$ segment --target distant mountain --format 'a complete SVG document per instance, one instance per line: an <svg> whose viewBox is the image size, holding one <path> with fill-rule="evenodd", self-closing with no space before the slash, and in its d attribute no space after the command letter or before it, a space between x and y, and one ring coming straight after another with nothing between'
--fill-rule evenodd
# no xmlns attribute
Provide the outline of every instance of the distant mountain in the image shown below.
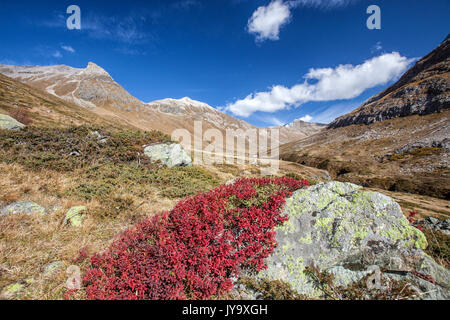
<svg viewBox="0 0 450 320"><path fill-rule="evenodd" d="M415 114L424 115L439 112L450 107L450 96L449 92L450 88L449 75L450 65L449 61L450 57L450 34L437 48L417 62L414 67L405 73L398 82L393 85L382 92L374 96L357 109L350 113L338 118L329 125L329 128L335 128L342 127L354 124L368 124L398 117L402 117Z"/></svg>
<svg viewBox="0 0 450 320"><path fill-rule="evenodd" d="M86 68L73 68L65 65L51 66L22 66L0 65L0 73L36 88L41 89L53 95L87 109L103 117L122 121L128 124L145 130L154 129L170 134L176 129L184 128L193 133L194 121L203 120L203 129L214 128L221 130L231 129L235 130L240 129L247 130L255 127L248 123L219 111L205 103L193 100L187 97L180 99L166 99L145 103L134 97L114 80L108 72L93 62L89 62ZM285 143L306 136L310 133L316 132L313 125L305 123L304 126L296 125L290 128L282 128L280 133L281 143Z"/></svg>
<svg viewBox="0 0 450 320"><path fill-rule="evenodd" d="M303 139L282 145L279 153L283 160L293 161L305 165L327 170L334 179L358 183L367 186L378 187L394 191L403 191L450 199L450 168L449 163L450 145L450 63L449 36L442 44L419 61L392 86L371 98L356 110L337 119L329 125L327 129Z"/></svg>
<svg viewBox="0 0 450 320"><path fill-rule="evenodd" d="M85 69L68 67L63 65L57 66L12 66L0 65L0 73L42 90L83 107L104 117L118 119L142 129L156 129L170 134L175 129L184 128L193 132L193 120L204 120L204 128L233 129L245 129L254 127L244 121L233 118L205 104L185 98L179 100L169 99L147 103L141 101L131 95L112 78L105 70L91 61Z"/></svg>
<svg viewBox="0 0 450 320"><path fill-rule="evenodd" d="M305 122L304 120L297 119L292 122L288 124L282 126L274 127L280 129L280 141L286 143L290 141L294 141L302 139L317 133L326 128L325 124Z"/></svg>

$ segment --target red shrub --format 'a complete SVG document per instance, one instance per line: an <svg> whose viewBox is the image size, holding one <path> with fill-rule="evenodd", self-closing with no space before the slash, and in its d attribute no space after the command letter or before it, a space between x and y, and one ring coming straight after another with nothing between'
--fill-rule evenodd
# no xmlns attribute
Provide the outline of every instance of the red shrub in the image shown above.
<svg viewBox="0 0 450 320"><path fill-rule="evenodd" d="M80 263L84 261L88 258L89 254L89 250L88 246L86 246L82 248L78 251L78 253L77 257L73 258L72 261L72 262L76 263Z"/></svg>
<svg viewBox="0 0 450 320"><path fill-rule="evenodd" d="M241 179L231 185L226 185L179 202L173 209L146 220L127 231L113 243L107 252L94 255L91 260L92 265L83 278L88 298L93 299L203 299L229 291L232 287L231 276L239 273L243 267L258 270L265 268L264 260L276 247L274 227L289 219L280 213L286 197L291 195L292 191L308 185L308 181L283 178Z"/></svg>

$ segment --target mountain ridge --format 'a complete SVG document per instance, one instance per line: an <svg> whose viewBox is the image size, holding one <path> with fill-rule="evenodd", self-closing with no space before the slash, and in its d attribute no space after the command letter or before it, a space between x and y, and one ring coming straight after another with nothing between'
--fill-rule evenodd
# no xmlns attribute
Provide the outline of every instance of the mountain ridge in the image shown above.
<svg viewBox="0 0 450 320"><path fill-rule="evenodd" d="M177 99L167 98L146 103L133 96L112 78L107 71L93 62L89 62L86 68L74 68L66 65L46 66L24 66L0 65L0 73L80 106L86 108L103 117L121 119L143 130L155 129L170 134L177 129L186 129L194 135L194 121L203 121L205 130L213 128L223 131L229 129L236 130L240 129L245 130L257 128L245 121L222 112L203 102L194 100L188 97ZM281 129L281 143L286 143L306 136L319 130L313 125L305 124L305 130L297 130L298 126L293 129Z"/></svg>

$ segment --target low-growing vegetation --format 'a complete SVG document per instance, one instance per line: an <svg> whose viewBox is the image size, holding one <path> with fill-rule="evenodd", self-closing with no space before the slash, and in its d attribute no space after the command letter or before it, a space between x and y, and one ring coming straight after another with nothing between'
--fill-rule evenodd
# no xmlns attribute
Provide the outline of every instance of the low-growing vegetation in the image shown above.
<svg viewBox="0 0 450 320"><path fill-rule="evenodd" d="M288 219L280 213L285 200L293 191L308 184L307 180L298 180L285 178L241 179L230 185L224 185L212 190L181 201L171 210L147 219L128 230L104 253L94 255L91 260L92 267L84 274L87 298L95 299L209 299L227 292L232 288L231 276L238 275L242 269L256 272L265 268L264 260L276 247L274 228Z"/></svg>
<svg viewBox="0 0 450 320"><path fill-rule="evenodd" d="M239 280L239 282L244 284L244 285L262 295L261 299L268 300L307 300L306 296L302 295L295 291L289 283L279 280L271 280L266 278L260 279L250 278L245 277Z"/></svg>
<svg viewBox="0 0 450 320"><path fill-rule="evenodd" d="M388 282L385 277L381 276L379 288L372 288L367 285L370 280L371 274L364 277L360 280L355 282L347 287L338 286L334 282L334 275L325 270L320 270L315 267L308 267L305 271L308 277L314 284L316 288L322 292L322 299L335 300L405 300L415 298L417 297L417 292L411 288L411 284L406 281L401 280L399 281L391 279Z"/></svg>
<svg viewBox="0 0 450 320"><path fill-rule="evenodd" d="M432 257L435 261L448 268L450 267L450 237L442 232L438 231L432 230L426 227L422 227L421 230L424 234L427 239L428 246L425 250L426 253Z"/></svg>
<svg viewBox="0 0 450 320"><path fill-rule="evenodd" d="M0 130L0 161L8 163L19 163L33 170L49 169L62 172L68 172L84 167L109 164L138 163L143 145L155 142L162 142L171 141L168 136L158 131L145 132L137 131L109 131L97 127L79 126L80 127L57 128L47 128L27 127L19 131ZM142 159L142 165L150 165L148 160Z"/></svg>
<svg viewBox="0 0 450 320"><path fill-rule="evenodd" d="M36 173L48 170L72 177L74 181L63 190L48 190L60 198L68 197L78 201L96 201L102 204L93 212L100 216L116 216L121 213L134 211L140 204L132 199L148 199L156 189L161 197L172 199L178 199L217 187L221 182L217 175L200 167L188 167L168 168L160 164L151 162L143 153L143 146L150 143L171 141L168 136L158 131L145 132L126 130L111 131L97 127L82 126L65 128L42 128L28 127L20 131L0 131L0 161L9 164L18 164ZM4 195L5 200L14 195Z"/></svg>

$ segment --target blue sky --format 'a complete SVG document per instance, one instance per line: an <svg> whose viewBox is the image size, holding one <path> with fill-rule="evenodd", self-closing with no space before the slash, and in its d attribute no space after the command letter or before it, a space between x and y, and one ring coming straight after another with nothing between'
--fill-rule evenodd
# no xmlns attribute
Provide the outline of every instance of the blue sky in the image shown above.
<svg viewBox="0 0 450 320"><path fill-rule="evenodd" d="M297 118L320 122L327 122L358 107L362 102L395 81L415 59L423 56L436 47L450 31L450 1L446 0L275 0L259 1L255 0L93 1L18 1L2 0L0 7L0 64L38 65L66 64L75 67L86 67L89 61L93 61L109 72L113 78L133 95L146 102L169 97L174 98L190 97L207 103L258 126L285 124ZM81 30L68 30L66 26L66 8L74 3L81 8ZM367 7L374 4L381 8L381 30L370 30L366 27Z"/></svg>

